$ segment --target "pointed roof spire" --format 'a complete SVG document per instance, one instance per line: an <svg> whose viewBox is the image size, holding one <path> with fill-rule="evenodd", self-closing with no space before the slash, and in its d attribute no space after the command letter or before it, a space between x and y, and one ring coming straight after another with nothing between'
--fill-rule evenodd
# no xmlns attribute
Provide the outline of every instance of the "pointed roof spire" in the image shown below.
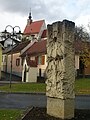
<svg viewBox="0 0 90 120"><path fill-rule="evenodd" d="M29 20L32 20L31 11L31 7L30 9L29 18L28 16Z"/></svg>
<svg viewBox="0 0 90 120"><path fill-rule="evenodd" d="M30 25L32 22L31 10L31 9L30 7L30 11L27 21L27 25Z"/></svg>

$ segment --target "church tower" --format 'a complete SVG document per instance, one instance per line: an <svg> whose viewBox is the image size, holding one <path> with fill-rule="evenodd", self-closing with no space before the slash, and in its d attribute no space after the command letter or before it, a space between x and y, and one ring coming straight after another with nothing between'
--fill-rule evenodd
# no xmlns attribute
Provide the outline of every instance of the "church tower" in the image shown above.
<svg viewBox="0 0 90 120"><path fill-rule="evenodd" d="M32 22L31 9L27 20L27 25L30 25Z"/></svg>

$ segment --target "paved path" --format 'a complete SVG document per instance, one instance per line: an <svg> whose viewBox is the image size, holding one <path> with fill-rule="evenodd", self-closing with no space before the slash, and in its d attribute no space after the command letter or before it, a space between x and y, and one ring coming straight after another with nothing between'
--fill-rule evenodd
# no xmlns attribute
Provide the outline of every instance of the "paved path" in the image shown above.
<svg viewBox="0 0 90 120"><path fill-rule="evenodd" d="M5 94L0 93L0 108L21 108L19 109L30 107L28 106L42 107L46 107L46 100L47 100L45 95L36 94L38 95L32 94L7 94L3 93ZM90 109L90 96L76 96L75 103L75 108L78 109Z"/></svg>

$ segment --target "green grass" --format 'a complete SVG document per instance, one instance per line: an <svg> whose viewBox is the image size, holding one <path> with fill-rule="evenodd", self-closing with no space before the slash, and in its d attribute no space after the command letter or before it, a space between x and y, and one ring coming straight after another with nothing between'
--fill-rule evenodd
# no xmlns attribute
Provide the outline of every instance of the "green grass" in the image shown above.
<svg viewBox="0 0 90 120"><path fill-rule="evenodd" d="M87 94L85 95L89 94L90 96L90 79L77 79L75 82L75 90L76 94Z"/></svg>
<svg viewBox="0 0 90 120"><path fill-rule="evenodd" d="M17 84L12 84L10 89L9 86L10 85L0 86L0 91L15 92L36 92L34 93L39 92L45 92L46 90L46 84L42 83L21 83ZM81 95L85 94L86 95L90 95L90 79L77 79L75 82L75 92L78 96L78 94ZM9 110L5 109L0 109L0 120L15 120L19 117L17 116L21 116L23 113L23 111L21 110L17 110L7 109Z"/></svg>
<svg viewBox="0 0 90 120"><path fill-rule="evenodd" d="M8 109L0 109L0 120L15 120L23 114L23 111L21 110L16 110L12 109L14 110L10 109L12 110Z"/></svg>
<svg viewBox="0 0 90 120"><path fill-rule="evenodd" d="M42 83L19 83L15 84L12 84L10 89L9 86L10 85L0 86L0 91L13 92L26 92L24 93L31 92L36 92L34 93L41 92L45 92L46 90L46 84ZM75 82L75 93L78 94L89 94L90 96L90 79L77 79Z"/></svg>
<svg viewBox="0 0 90 120"><path fill-rule="evenodd" d="M10 89L9 85L1 86L0 87L0 91L14 92L45 92L46 86L44 83L19 83L15 84L12 84Z"/></svg>

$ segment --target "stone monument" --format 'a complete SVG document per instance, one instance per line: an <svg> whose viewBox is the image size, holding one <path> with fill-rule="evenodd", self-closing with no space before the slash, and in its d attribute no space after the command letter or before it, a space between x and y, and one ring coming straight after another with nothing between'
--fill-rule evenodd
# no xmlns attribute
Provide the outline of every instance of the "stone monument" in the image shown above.
<svg viewBox="0 0 90 120"><path fill-rule="evenodd" d="M47 77L46 82L47 86L46 86L47 104L47 114L49 114L49 115L63 119L70 119L74 117L74 97L75 99L74 90L75 73L75 69L74 53L74 32L75 26L74 22L68 21L69 20L64 20L61 22L56 22L51 25L48 25L47 27L48 31L47 46L47 63L48 63L46 71L46 75Z"/></svg>

